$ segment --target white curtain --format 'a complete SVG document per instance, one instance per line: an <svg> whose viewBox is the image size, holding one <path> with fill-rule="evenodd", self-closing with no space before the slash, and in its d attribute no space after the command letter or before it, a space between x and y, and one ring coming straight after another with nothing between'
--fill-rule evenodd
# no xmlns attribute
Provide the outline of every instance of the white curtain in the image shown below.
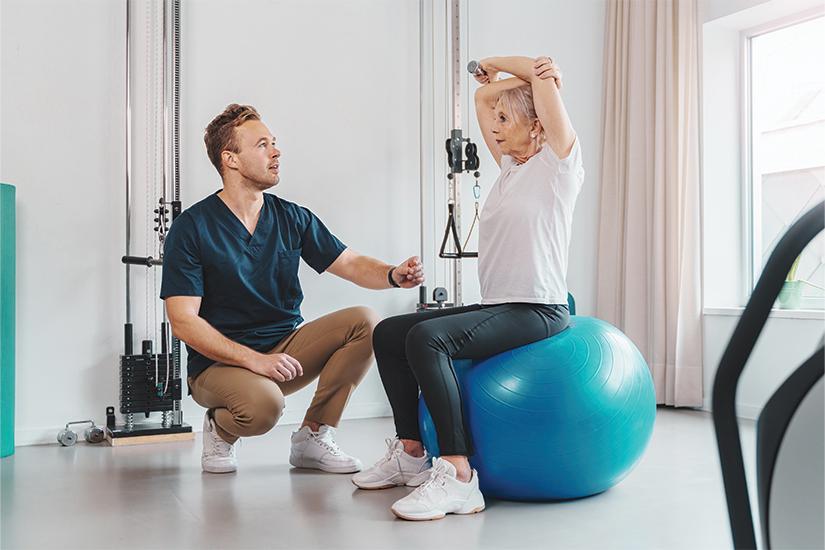
<svg viewBox="0 0 825 550"><path fill-rule="evenodd" d="M639 347L652 369L658 403L679 406L698 406L702 404L701 230L700 217L698 31L696 0L609 0L605 49L604 125L598 263L597 315L622 329Z"/></svg>

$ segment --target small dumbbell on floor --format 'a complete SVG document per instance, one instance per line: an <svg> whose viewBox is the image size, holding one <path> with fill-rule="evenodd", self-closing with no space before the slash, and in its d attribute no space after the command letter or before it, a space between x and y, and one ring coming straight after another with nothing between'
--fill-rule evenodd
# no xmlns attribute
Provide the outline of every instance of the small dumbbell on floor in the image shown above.
<svg viewBox="0 0 825 550"><path fill-rule="evenodd" d="M69 427L73 425L84 424L91 424L84 432L84 437L87 442L94 444L101 443L105 438L105 433L104 429L96 425L93 420L86 420L82 421L76 421L67 423L65 428L58 433L57 440L62 446L73 446L77 441L78 435Z"/></svg>

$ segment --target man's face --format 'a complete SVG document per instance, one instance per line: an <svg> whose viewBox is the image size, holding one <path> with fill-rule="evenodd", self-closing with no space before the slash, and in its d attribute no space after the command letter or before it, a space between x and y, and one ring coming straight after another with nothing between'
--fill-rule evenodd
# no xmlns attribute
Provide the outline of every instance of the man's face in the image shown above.
<svg viewBox="0 0 825 550"><path fill-rule="evenodd" d="M230 153L235 161L229 167L236 169L245 179L253 184L260 190L266 190L276 185L279 181L279 158L281 153L275 146L275 139L266 126L259 120L250 120L236 128L236 137L239 153Z"/></svg>

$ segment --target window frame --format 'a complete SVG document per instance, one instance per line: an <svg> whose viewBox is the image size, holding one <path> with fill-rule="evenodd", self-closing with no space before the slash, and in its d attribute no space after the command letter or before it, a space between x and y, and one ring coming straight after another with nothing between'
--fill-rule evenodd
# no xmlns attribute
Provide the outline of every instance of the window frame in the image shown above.
<svg viewBox="0 0 825 550"><path fill-rule="evenodd" d="M753 156L754 140L752 80L752 39L773 32L807 22L820 17L825 17L825 5L813 8L774 19L768 22L740 30L740 54L741 102L742 108L740 112L741 122L740 126L742 193L744 207L741 223L742 236L748 241L742 248L743 275L741 299L744 306L751 294L762 271L761 260L762 253L761 248L762 243L761 234L756 228L761 228L761 185L755 185L754 178L755 168L758 162ZM803 310L809 309L804 304L799 308ZM815 309L823 309L824 303Z"/></svg>

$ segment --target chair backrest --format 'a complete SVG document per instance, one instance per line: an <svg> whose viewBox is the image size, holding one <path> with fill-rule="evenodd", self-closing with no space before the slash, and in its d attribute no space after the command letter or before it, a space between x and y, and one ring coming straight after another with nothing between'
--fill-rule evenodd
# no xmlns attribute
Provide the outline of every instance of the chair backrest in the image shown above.
<svg viewBox="0 0 825 550"><path fill-rule="evenodd" d="M734 544L736 548L756 549L756 542L735 407L736 391L741 374L793 263L808 243L825 228L825 202L820 202L796 221L784 235L770 256L722 357L715 378L712 397L713 416ZM810 446L805 450L804 439L813 442L822 437L822 428L815 433L816 414L822 415L821 388L824 349L821 344L819 349L787 379L767 403L759 420L757 458L760 516L762 520L763 543L767 548L788 544L787 540L773 542L772 535L782 536L799 529L802 506L818 506L794 498L791 490L806 481L801 469L809 460L814 460L809 467L823 469L823 455ZM820 496L818 522L821 526L822 500ZM771 514L778 502L784 509ZM820 407L814 412L818 398ZM808 483L813 484L816 480L809 478Z"/></svg>
<svg viewBox="0 0 825 550"><path fill-rule="evenodd" d="M757 480L762 536L766 546L774 548L825 548L825 458L825 414L825 382L823 378L823 364L825 360L825 349L821 348L793 373L771 397L759 417L757 429Z"/></svg>

